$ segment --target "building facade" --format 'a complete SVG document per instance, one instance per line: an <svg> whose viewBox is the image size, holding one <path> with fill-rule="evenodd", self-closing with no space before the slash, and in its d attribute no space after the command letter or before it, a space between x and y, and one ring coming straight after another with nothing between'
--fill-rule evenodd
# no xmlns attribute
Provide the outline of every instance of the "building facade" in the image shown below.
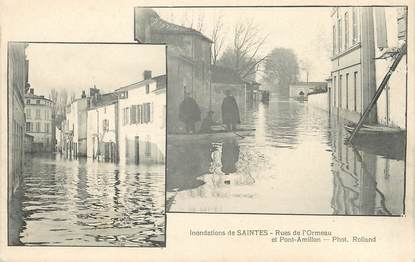
<svg viewBox="0 0 415 262"><path fill-rule="evenodd" d="M13 196L14 193L20 184L24 160L24 147L25 125L25 118L24 107L25 109L24 97L25 91L28 87L28 61L26 58L25 50L28 44L22 43L9 43L8 46L8 192L9 198Z"/></svg>
<svg viewBox="0 0 415 262"><path fill-rule="evenodd" d="M90 105L87 112L87 157L97 160L109 162L118 162L118 118L119 114L118 109L118 96L114 93L109 93L95 96L91 98Z"/></svg>
<svg viewBox="0 0 415 262"><path fill-rule="evenodd" d="M25 95L25 105L26 125L25 130L27 134L33 136L32 152L50 152L54 151L55 145L55 138L53 130L55 128L53 118L54 113L53 110L53 101L42 96L34 94L34 90L32 87Z"/></svg>
<svg viewBox="0 0 415 262"><path fill-rule="evenodd" d="M406 31L407 9L399 7L337 7L332 10L331 16L332 20L332 61L331 82L329 89L331 112L337 114L353 122L357 122L374 95L393 59L392 57L386 58L381 56L388 50L399 48L406 39ZM402 103L406 96L406 65L404 57L389 81L388 85L367 119L367 123L387 125L405 129L405 111L406 103Z"/></svg>
<svg viewBox="0 0 415 262"><path fill-rule="evenodd" d="M80 156L82 157L86 157L87 153L87 110L89 106L89 98L83 93L80 99L76 99L69 104L66 108L66 119L64 125L64 134L63 149L66 157L71 158L71 157L76 158Z"/></svg>
<svg viewBox="0 0 415 262"><path fill-rule="evenodd" d="M119 157L120 163L135 164L165 163L166 125L166 76L151 77L151 72L146 71L145 76L143 81L119 88L115 91L119 98L118 102L119 114L118 121L119 147Z"/></svg>
<svg viewBox="0 0 415 262"><path fill-rule="evenodd" d="M210 110L212 101L210 80L211 50L212 41L197 30L170 23L160 18L158 14L151 9L145 8L135 8L135 40L141 43L166 43L168 47L167 50L168 98L168 132L177 132L184 131L184 124L179 121L179 106L184 97L184 92L189 92L199 105L202 113L202 120L206 112Z"/></svg>

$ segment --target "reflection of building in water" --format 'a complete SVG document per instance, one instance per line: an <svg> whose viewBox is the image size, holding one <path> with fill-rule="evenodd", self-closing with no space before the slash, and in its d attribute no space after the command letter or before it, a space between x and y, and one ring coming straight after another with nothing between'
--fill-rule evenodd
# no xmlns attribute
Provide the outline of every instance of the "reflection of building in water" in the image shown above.
<svg viewBox="0 0 415 262"><path fill-rule="evenodd" d="M332 30L333 43L331 81L329 92L331 111L351 121L357 122L374 95L384 76L392 62L393 58L376 59L401 46L406 40L406 31L407 9L403 7L337 7L332 10ZM404 103L406 95L406 60L405 55L391 77L386 88L380 97L368 118L368 123L378 123L405 129L405 112L406 104Z"/></svg>
<svg viewBox="0 0 415 262"><path fill-rule="evenodd" d="M151 71L144 71L144 80L115 90L119 97L119 156L121 163L164 163L165 159L166 99L166 75L151 77Z"/></svg>
<svg viewBox="0 0 415 262"><path fill-rule="evenodd" d="M168 131L177 131L184 127L180 125L178 117L179 105L183 99L185 91L190 93L200 106L202 113L202 120L210 107L210 79L211 47L212 41L197 30L170 23L160 18L158 14L151 9L137 7L135 10L135 40L144 43L166 43L168 47L167 51L168 69L167 67L168 81L168 104L169 108L168 113Z"/></svg>
<svg viewBox="0 0 415 262"><path fill-rule="evenodd" d="M362 215L400 215L403 211L403 193L404 187L403 183L404 177L404 161L393 160L384 158L376 155L354 149L353 147L344 144L343 130L341 128L338 133L332 136L333 140L332 146L333 150L333 164L332 168L333 174L333 192L332 205L335 214Z"/></svg>

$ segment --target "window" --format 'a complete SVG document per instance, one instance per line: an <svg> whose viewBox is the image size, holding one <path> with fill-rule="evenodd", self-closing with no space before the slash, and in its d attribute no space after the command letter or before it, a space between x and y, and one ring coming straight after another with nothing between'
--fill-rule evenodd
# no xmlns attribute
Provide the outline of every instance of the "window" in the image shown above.
<svg viewBox="0 0 415 262"><path fill-rule="evenodd" d="M342 108L343 101L342 100L342 80L343 76L341 74L339 77L338 90L339 88L339 100L338 98L339 104L339 108Z"/></svg>
<svg viewBox="0 0 415 262"><path fill-rule="evenodd" d="M36 114L35 119L40 119L40 109L36 109Z"/></svg>
<svg viewBox="0 0 415 262"><path fill-rule="evenodd" d="M142 116L143 112L142 105L137 105L137 123L143 123L143 118Z"/></svg>
<svg viewBox="0 0 415 262"><path fill-rule="evenodd" d="M26 132L31 132L32 130L32 123L30 122L26 122Z"/></svg>
<svg viewBox="0 0 415 262"><path fill-rule="evenodd" d="M150 85L148 84L146 84L146 94L148 94L150 90Z"/></svg>
<svg viewBox="0 0 415 262"><path fill-rule="evenodd" d="M153 118L152 116L153 112L152 107L152 103L144 103L143 106L143 112L142 116L143 118L143 122L146 123L152 122Z"/></svg>
<svg viewBox="0 0 415 262"><path fill-rule="evenodd" d="M35 131L37 132L41 132L40 122L36 122L36 127Z"/></svg>
<svg viewBox="0 0 415 262"><path fill-rule="evenodd" d="M346 87L345 85L346 91L346 95L345 93L346 99L346 109L349 109L349 73L347 73L346 76Z"/></svg>
<svg viewBox="0 0 415 262"><path fill-rule="evenodd" d="M347 13L346 11L344 20L345 24L344 31L345 36L344 41L344 45L345 49L347 49L349 45L349 20L348 11Z"/></svg>
<svg viewBox="0 0 415 262"><path fill-rule="evenodd" d="M109 131L109 120L108 119L104 119L103 122L103 129L104 133L105 131Z"/></svg>
<svg viewBox="0 0 415 262"><path fill-rule="evenodd" d="M31 119L31 110L32 109L28 108L26 110L26 117L27 119Z"/></svg>
<svg viewBox="0 0 415 262"><path fill-rule="evenodd" d="M354 88L354 111L357 112L357 76L358 72L354 72L353 86Z"/></svg>
<svg viewBox="0 0 415 262"><path fill-rule="evenodd" d="M131 106L130 116L130 120L131 124L136 124L137 122L137 108L138 106L136 105L132 105L134 106Z"/></svg>
<svg viewBox="0 0 415 262"><path fill-rule="evenodd" d="M337 82L337 78L335 75L333 78L333 85L334 89L333 96L333 105L336 106L337 106L336 101L337 103L336 99L337 101L336 96L337 98L336 90Z"/></svg>
<svg viewBox="0 0 415 262"><path fill-rule="evenodd" d="M36 100L36 104L40 104L40 100Z"/></svg>
<svg viewBox="0 0 415 262"><path fill-rule="evenodd" d="M123 117L123 123L124 125L129 124L129 112L130 114L129 109L129 107L125 107L127 108L124 108Z"/></svg>
<svg viewBox="0 0 415 262"><path fill-rule="evenodd" d="M336 49L336 27L337 26L333 25L333 40L332 38L333 44L333 56L335 55L337 50Z"/></svg>
<svg viewBox="0 0 415 262"><path fill-rule="evenodd" d="M338 42L337 40L338 51L339 53L342 49L342 20L340 19L338 19L338 27L337 25L338 30L337 35L338 33Z"/></svg>
<svg viewBox="0 0 415 262"><path fill-rule="evenodd" d="M46 133L49 133L49 123L44 123L44 129Z"/></svg>
<svg viewBox="0 0 415 262"><path fill-rule="evenodd" d="M26 104L30 104L30 99L27 99L26 102Z"/></svg>
<svg viewBox="0 0 415 262"><path fill-rule="evenodd" d="M355 44L358 42L358 32L357 15L357 8L355 7L353 7L352 12L352 43Z"/></svg>

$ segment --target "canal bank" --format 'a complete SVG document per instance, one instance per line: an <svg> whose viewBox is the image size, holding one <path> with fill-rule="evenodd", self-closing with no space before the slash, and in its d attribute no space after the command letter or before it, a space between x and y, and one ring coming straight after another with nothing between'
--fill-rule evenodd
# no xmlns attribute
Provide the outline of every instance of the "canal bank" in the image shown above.
<svg viewBox="0 0 415 262"><path fill-rule="evenodd" d="M360 215L401 215L403 211L404 179L404 159L372 152L368 152L343 143L347 136L343 128L344 120L331 116L326 111L310 106L305 102L271 97L269 105L261 104L246 115L251 115L247 122L248 127L257 129L254 136L216 143L204 142L182 145L168 145L168 156L167 199L171 206L169 211L192 212L257 213Z"/></svg>

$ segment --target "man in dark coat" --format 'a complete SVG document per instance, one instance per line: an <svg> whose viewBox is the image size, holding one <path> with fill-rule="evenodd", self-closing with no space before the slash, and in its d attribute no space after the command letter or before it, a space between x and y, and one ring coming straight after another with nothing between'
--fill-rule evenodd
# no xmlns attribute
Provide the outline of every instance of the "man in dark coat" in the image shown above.
<svg viewBox="0 0 415 262"><path fill-rule="evenodd" d="M240 124L240 120L239 109L236 101L234 97L231 95L230 90L226 90L225 95L226 93L226 96L223 101L222 106L222 118L223 124L225 124L227 128L227 130L235 130L237 124Z"/></svg>
<svg viewBox="0 0 415 262"><path fill-rule="evenodd" d="M199 107L196 101L191 97L189 93L186 92L185 95L184 99L181 103L179 109L179 117L180 121L184 122L186 127L186 132L189 133L195 133L195 124L196 122L201 120L201 112Z"/></svg>

